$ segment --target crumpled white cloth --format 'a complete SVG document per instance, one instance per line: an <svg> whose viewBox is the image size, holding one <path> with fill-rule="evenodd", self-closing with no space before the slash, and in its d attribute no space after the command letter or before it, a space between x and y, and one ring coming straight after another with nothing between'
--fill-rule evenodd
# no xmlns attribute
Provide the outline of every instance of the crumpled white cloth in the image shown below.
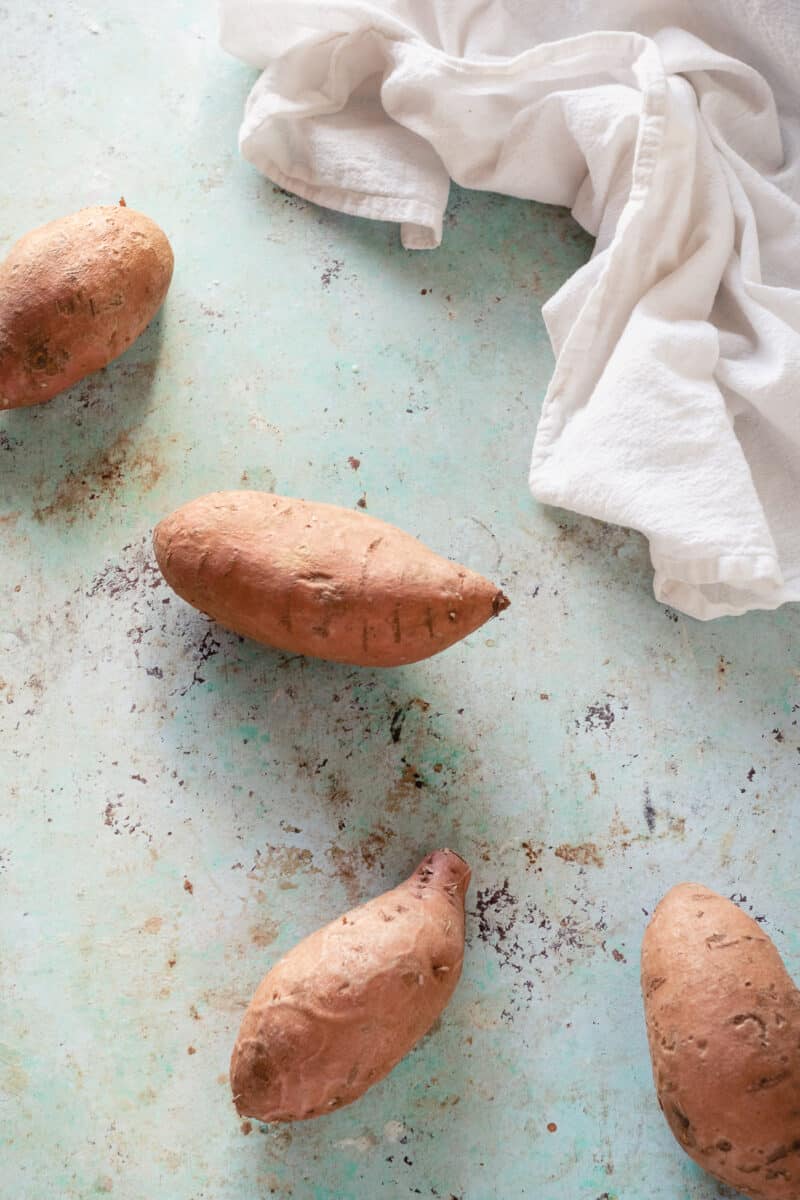
<svg viewBox="0 0 800 1200"><path fill-rule="evenodd" d="M543 313L557 360L535 438L529 486L539 500L644 532L650 543L656 598L701 619L800 600L800 1L789 0L461 0L221 0L223 47L263 71L247 102L239 143L245 156L279 185L324 206L400 223L406 248L438 246L450 182L566 206L597 241L592 257L547 304Z"/></svg>

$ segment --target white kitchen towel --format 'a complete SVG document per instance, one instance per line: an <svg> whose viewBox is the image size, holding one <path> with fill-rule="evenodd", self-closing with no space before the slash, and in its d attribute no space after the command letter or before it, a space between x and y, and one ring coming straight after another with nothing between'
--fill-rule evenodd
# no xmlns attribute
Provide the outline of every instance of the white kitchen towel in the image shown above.
<svg viewBox="0 0 800 1200"><path fill-rule="evenodd" d="M461 185L566 206L596 240L593 256L545 306L544 316L557 360L535 438L529 486L539 500L642 531L649 539L657 598L701 619L800 600L800 85L800 0L345 0L222 0L222 45L263 71L248 100L239 140L244 155L277 184L324 206L400 223L405 247L438 246L451 178Z"/></svg>

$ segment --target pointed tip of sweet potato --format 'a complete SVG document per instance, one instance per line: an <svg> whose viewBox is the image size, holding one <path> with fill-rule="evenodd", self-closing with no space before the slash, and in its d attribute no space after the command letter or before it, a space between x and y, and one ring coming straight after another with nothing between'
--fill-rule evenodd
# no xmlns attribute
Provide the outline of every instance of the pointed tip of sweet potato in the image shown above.
<svg viewBox="0 0 800 1200"><path fill-rule="evenodd" d="M412 877L416 882L447 892L450 896L457 895L463 900L468 889L471 877L471 867L459 854L447 848L442 848L429 853L417 867Z"/></svg>
<svg viewBox="0 0 800 1200"><path fill-rule="evenodd" d="M494 598L492 606L492 612L493 616L497 616L508 608L511 603L510 599L500 590L498 590Z"/></svg>

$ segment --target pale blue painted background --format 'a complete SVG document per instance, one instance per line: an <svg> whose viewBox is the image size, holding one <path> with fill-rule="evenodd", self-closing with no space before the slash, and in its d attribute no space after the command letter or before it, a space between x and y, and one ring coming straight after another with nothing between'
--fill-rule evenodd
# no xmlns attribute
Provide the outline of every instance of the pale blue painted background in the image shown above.
<svg viewBox="0 0 800 1200"><path fill-rule="evenodd" d="M197 2L37 2L0 5L0 237L4 250L27 228L86 204L125 199L161 222L176 249L176 275L164 313L122 361L48 406L0 417L0 915L3 941L0 981L0 1189L11 1200L110 1195L118 1200L250 1200L271 1195L306 1200L416 1195L473 1200L707 1200L726 1195L683 1157L660 1118L651 1086L638 987L638 952L646 914L668 886L689 876L745 898L796 970L800 966L795 859L800 700L797 608L702 626L654 603L646 547L639 536L537 506L526 492L527 455L552 362L539 307L591 249L564 212L455 191L440 251L404 253L394 229L329 214L278 192L237 158L236 129L252 74L216 49L213 15ZM356 501L501 582L514 602L505 616L436 660L383 674L283 658L213 627L170 595L151 566L149 533L160 516L201 491L251 485L355 506ZM360 1104L312 1124L241 1132L223 1076L244 1004L276 954L351 902L395 884L434 845L451 844L474 864L464 980L437 1030ZM555 855L558 846L594 843L586 866Z"/></svg>

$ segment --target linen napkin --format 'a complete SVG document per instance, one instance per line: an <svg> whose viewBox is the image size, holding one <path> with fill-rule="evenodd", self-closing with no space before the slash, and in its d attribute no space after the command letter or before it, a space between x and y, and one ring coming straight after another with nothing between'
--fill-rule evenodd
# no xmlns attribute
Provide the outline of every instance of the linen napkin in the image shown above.
<svg viewBox="0 0 800 1200"><path fill-rule="evenodd" d="M221 0L221 41L226 50L263 70L247 101L239 142L244 156L280 186L327 207L399 223L405 247L431 250L439 244L450 182L568 207L596 242L591 258L542 310L557 361L536 431L529 482L536 499L643 532L649 540L656 598L700 619L773 607L800 598L800 85L800 6L792 0L550 0Z"/></svg>

